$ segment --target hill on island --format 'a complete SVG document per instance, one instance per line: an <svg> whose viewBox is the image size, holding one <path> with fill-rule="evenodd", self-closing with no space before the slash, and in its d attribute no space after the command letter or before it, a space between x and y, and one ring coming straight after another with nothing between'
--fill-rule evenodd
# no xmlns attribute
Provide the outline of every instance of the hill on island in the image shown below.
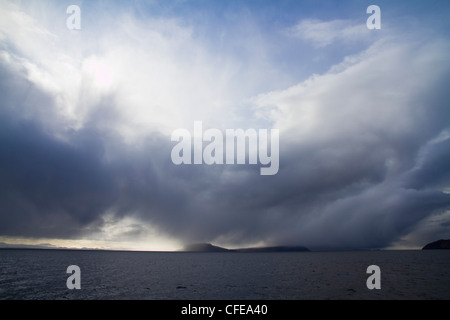
<svg viewBox="0 0 450 320"><path fill-rule="evenodd" d="M185 248L180 251L193 252L226 252L231 251L231 250L213 245L208 243L197 243L195 244L190 244L184 247Z"/></svg>
<svg viewBox="0 0 450 320"><path fill-rule="evenodd" d="M186 252L241 252L245 253L260 252L306 252L310 251L308 248L300 246L283 246L261 247L251 248L229 249L213 245L209 243L198 243L196 244L191 244L184 247L181 251Z"/></svg>
<svg viewBox="0 0 450 320"><path fill-rule="evenodd" d="M446 240L442 239L428 244L423 247L422 250L426 250L441 249L450 249L450 240Z"/></svg>

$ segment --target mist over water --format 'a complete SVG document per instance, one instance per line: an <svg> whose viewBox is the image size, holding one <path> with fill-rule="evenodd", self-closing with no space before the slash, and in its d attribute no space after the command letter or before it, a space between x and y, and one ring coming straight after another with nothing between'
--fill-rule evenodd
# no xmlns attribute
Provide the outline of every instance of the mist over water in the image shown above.
<svg viewBox="0 0 450 320"><path fill-rule="evenodd" d="M450 299L450 251L368 251L344 252L251 253L180 253L91 251L46 250L0 250L0 300L94 299L155 300L179 299L188 300L213 300L230 299L234 300L343 299ZM81 270L81 290L69 290L66 286L67 275L66 270L69 265L78 265ZM377 264L381 270L381 290L369 290L366 286L366 280L370 275L366 273L367 266Z"/></svg>

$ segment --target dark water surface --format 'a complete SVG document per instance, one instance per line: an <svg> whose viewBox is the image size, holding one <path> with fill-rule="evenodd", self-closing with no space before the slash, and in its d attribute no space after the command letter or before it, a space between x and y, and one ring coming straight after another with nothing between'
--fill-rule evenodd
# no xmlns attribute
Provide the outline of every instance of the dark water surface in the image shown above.
<svg viewBox="0 0 450 320"><path fill-rule="evenodd" d="M450 251L384 251L328 252L264 253L175 253L53 250L0 250L0 299L153 299L251 300L334 299L450 299ZM366 272L368 265L378 265L381 270L381 290L369 290L365 283L369 276ZM69 290L65 284L69 275L66 271L69 265L78 265L81 270L81 290Z"/></svg>

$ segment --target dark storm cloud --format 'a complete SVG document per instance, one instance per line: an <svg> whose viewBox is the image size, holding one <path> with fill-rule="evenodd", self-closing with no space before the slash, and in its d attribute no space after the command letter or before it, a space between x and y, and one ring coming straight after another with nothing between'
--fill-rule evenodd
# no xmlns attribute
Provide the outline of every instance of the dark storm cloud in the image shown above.
<svg viewBox="0 0 450 320"><path fill-rule="evenodd" d="M69 143L57 139L51 135L38 119L38 115L33 119L26 108L17 101L24 101L22 87L15 87L14 90L3 90L2 111L0 122L0 190L1 216L0 214L0 233L4 235L44 237L68 237L79 233L80 228L96 219L117 196L116 191L109 168L102 163L102 144L96 135L90 135L88 139L82 139L82 132L75 135ZM44 106L49 101L34 90L29 88L29 99ZM33 86L24 82L24 86Z"/></svg>
<svg viewBox="0 0 450 320"><path fill-rule="evenodd" d="M411 187L419 189L430 187L444 188L448 186L450 179L450 138L445 140L436 142L424 148L423 153L423 159L419 169L413 170L408 178L408 182Z"/></svg>
<svg viewBox="0 0 450 320"><path fill-rule="evenodd" d="M250 170L235 174L237 179L243 174L247 178L237 183L223 181L220 175L201 173L185 182L188 205L178 207L184 212L173 221L162 219L161 223L171 226L172 233L187 237L189 240L208 241L222 238L236 244L261 240L282 244L302 244L314 247L354 247L385 247L400 236L409 232L416 223L431 214L441 212L450 205L450 195L431 189L417 190L408 184L403 184L401 176L386 178L386 172L382 166L362 155L347 162L341 162L333 168L317 162L312 154L299 158L282 155L284 171L272 179L256 175ZM207 177L211 183L202 183Z"/></svg>

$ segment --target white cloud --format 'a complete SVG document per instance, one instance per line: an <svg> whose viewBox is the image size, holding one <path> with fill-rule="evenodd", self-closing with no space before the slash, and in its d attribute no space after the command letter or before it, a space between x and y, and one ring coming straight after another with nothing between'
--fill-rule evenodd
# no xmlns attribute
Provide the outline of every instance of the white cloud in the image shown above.
<svg viewBox="0 0 450 320"><path fill-rule="evenodd" d="M38 14L41 10L35 8L36 4L24 7L5 2L2 6L2 11L8 12L7 19L0 21L0 33L2 37L2 62L16 74L20 74L32 83L54 97L62 130L73 129L78 130L86 124L99 106L117 116L108 123L108 129L120 134L126 141L133 143L152 132L158 131L168 135L178 127L190 128L196 119L223 128L232 128L236 122L242 121L242 114L250 107L243 102L255 92L261 83L267 84L266 75L272 75L274 84L281 79L274 77L275 70L270 68L261 40L254 46L249 45L255 42L251 39L241 39L252 51L261 53L250 60L236 55L222 55L195 36L195 29L176 19L152 18L140 20L126 13L119 13L113 18L103 15L99 10L97 19L104 22L94 26L84 22L81 31L68 31L63 23L59 25L42 19L50 17L65 21L66 13L43 5L48 13L43 17ZM114 102L105 107L104 100L109 99Z"/></svg>
<svg viewBox="0 0 450 320"><path fill-rule="evenodd" d="M365 24L348 20L341 20L323 21L315 19L306 19L301 21L296 25L289 29L289 34L300 39L311 43L318 48L322 48L332 44L335 42L348 43L363 40L368 34L368 30Z"/></svg>
<svg viewBox="0 0 450 320"><path fill-rule="evenodd" d="M449 41L437 40L428 42L406 43L378 42L362 53L347 58L339 65L332 67L329 72L322 75L314 75L304 82L284 90L261 95L256 98L257 111L274 121L276 126L286 133L285 139L293 139L298 142L305 141L309 142L326 141L337 139L357 139L369 134L403 138L419 135L426 139L426 134L434 134L433 123L421 123L427 113L431 117L438 117L443 106L426 104L426 99L433 96L434 89L449 71L450 67L449 60L445 61L446 52L450 47ZM416 126L420 121L421 127Z"/></svg>

